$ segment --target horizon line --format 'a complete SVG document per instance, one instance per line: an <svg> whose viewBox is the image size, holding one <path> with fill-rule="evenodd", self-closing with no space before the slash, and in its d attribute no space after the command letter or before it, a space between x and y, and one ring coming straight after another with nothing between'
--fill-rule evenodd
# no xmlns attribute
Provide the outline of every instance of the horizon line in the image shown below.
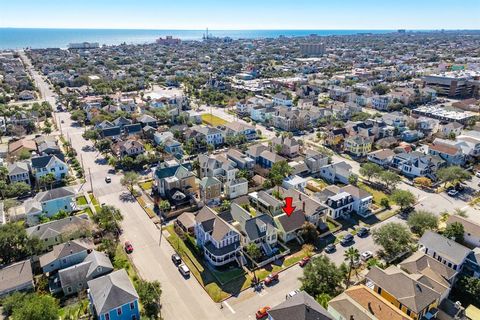
<svg viewBox="0 0 480 320"><path fill-rule="evenodd" d="M418 28L420 29L412 28L407 28L403 27L382 29L378 28L360 28L356 29L346 28L329 28L325 29L311 28L289 28L285 29L279 28L265 28L227 29L211 29L207 27L202 29L178 28L125 28L103 27L34 27L0 26L0 29L49 29L53 30L58 29L85 30L130 30L169 31L205 31L207 28L212 31L291 31L363 31L395 31L399 30L414 31L442 31L440 30L449 31L480 31L480 29L470 28Z"/></svg>

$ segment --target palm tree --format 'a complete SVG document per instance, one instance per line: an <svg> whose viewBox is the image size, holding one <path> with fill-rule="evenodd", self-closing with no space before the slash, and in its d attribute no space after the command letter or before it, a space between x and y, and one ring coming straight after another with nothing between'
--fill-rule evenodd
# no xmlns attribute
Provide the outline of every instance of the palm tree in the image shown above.
<svg viewBox="0 0 480 320"><path fill-rule="evenodd" d="M344 256L344 261L348 263L349 265L349 269L346 284L347 288L349 287L351 275L355 262L359 260L360 255L359 250L353 247L350 247L345 251Z"/></svg>

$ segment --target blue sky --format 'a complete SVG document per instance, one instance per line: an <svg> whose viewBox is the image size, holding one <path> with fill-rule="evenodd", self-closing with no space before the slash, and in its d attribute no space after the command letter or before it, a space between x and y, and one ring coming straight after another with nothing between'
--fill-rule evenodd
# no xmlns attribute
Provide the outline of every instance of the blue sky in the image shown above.
<svg viewBox="0 0 480 320"><path fill-rule="evenodd" d="M64 0L0 0L0 27L39 27L62 28L122 28L145 29L203 29L207 27L211 29L397 29L401 28L412 29L480 29L480 0L384 0L244 0L238 1L224 0Z"/></svg>

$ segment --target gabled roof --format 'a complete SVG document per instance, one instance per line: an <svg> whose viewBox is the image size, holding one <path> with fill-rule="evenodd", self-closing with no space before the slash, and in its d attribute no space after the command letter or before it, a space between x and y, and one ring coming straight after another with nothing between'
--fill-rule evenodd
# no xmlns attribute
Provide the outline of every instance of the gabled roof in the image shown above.
<svg viewBox="0 0 480 320"><path fill-rule="evenodd" d="M440 256L450 261L455 264L460 265L469 254L470 254L471 250L456 242L443 236L429 230L427 230L420 239L419 243L427 248L432 251L434 251Z"/></svg>
<svg viewBox="0 0 480 320"><path fill-rule="evenodd" d="M204 231L211 234L212 238L218 242L222 240L229 231L235 231L232 226L225 221L220 217L209 207L205 206L200 210L195 219L196 223L200 223L202 226Z"/></svg>
<svg viewBox="0 0 480 320"><path fill-rule="evenodd" d="M126 133L137 133L142 131L142 129L141 124L137 123L138 124L132 124L126 125L125 124L124 129Z"/></svg>
<svg viewBox="0 0 480 320"><path fill-rule="evenodd" d="M480 238L480 224L477 223L467 218L462 217L458 215L450 215L447 221L447 225L457 222L463 225L465 233L469 233L470 234L474 237Z"/></svg>
<svg viewBox="0 0 480 320"><path fill-rule="evenodd" d="M30 259L18 262L17 262L0 269L0 292L12 290L28 282L33 282L33 277L31 263Z"/></svg>
<svg viewBox="0 0 480 320"><path fill-rule="evenodd" d="M102 129L102 136L105 137L119 136L121 133L121 128L118 126L114 126L116 127L113 127Z"/></svg>
<svg viewBox="0 0 480 320"><path fill-rule="evenodd" d="M305 292L301 291L268 311L268 313L273 320L332 320L335 318L330 314L312 297Z"/></svg>
<svg viewBox="0 0 480 320"><path fill-rule="evenodd" d="M10 164L8 166L8 174L10 175L21 174L29 172L28 164L24 162L14 162L16 163Z"/></svg>
<svg viewBox="0 0 480 320"><path fill-rule="evenodd" d="M66 166L62 158L57 155L43 155L45 156L41 156L33 157L31 160L32 168L44 168L56 161L60 162Z"/></svg>
<svg viewBox="0 0 480 320"><path fill-rule="evenodd" d="M27 234L31 237L36 237L42 240L50 238L61 234L65 232L69 232L77 230L83 228L89 228L94 225L89 221L87 217L83 218L76 216L71 216L63 219L57 220L52 221L34 226L26 229Z"/></svg>
<svg viewBox="0 0 480 320"><path fill-rule="evenodd" d="M67 268L59 270L59 276L60 282L63 288L71 284L76 284L93 278L93 273L98 269L96 268L100 268L102 274L104 274L114 270L113 266L108 256L104 253L93 250L90 254L89 253L83 262Z"/></svg>
<svg viewBox="0 0 480 320"><path fill-rule="evenodd" d="M306 221L305 215L304 215L302 211L297 208L289 217L285 214L280 215L275 218L281 225L285 232L287 233L293 231L299 230L303 225Z"/></svg>
<svg viewBox="0 0 480 320"><path fill-rule="evenodd" d="M138 300L139 297L126 272L125 269L121 269L96 279L88 281L88 286L90 290L90 293L97 315L103 314L128 303Z"/></svg>
<svg viewBox="0 0 480 320"><path fill-rule="evenodd" d="M76 191L73 188L69 187L59 187L61 188L56 188L54 189L41 192L40 192L33 198L37 201L42 202L53 200L70 196L72 197L76 195Z"/></svg>
<svg viewBox="0 0 480 320"><path fill-rule="evenodd" d="M42 268L47 265L57 260L80 252L89 250L93 248L94 246L92 241L85 239L79 239L75 240L69 241L65 243L59 244L53 247L53 250L41 256L40 257L40 265Z"/></svg>

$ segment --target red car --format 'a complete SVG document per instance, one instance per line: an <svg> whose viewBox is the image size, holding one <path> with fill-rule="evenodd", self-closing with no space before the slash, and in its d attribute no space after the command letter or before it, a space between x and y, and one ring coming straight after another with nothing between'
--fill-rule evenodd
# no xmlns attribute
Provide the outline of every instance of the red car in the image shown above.
<svg viewBox="0 0 480 320"><path fill-rule="evenodd" d="M300 259L299 265L300 267L304 267L310 260L310 257L304 257L301 261Z"/></svg>
<svg viewBox="0 0 480 320"><path fill-rule="evenodd" d="M279 280L279 276L278 273L274 273L269 275L265 278L264 283L265 285L269 285L273 283L274 281L278 281Z"/></svg>
<svg viewBox="0 0 480 320"><path fill-rule="evenodd" d="M268 316L267 311L271 309L269 306L265 306L267 307L264 307L260 309L256 312L256 319L263 319L267 317Z"/></svg>
<svg viewBox="0 0 480 320"><path fill-rule="evenodd" d="M132 244L128 241L126 241L124 245L125 252L128 254L132 253L134 249L133 248Z"/></svg>

